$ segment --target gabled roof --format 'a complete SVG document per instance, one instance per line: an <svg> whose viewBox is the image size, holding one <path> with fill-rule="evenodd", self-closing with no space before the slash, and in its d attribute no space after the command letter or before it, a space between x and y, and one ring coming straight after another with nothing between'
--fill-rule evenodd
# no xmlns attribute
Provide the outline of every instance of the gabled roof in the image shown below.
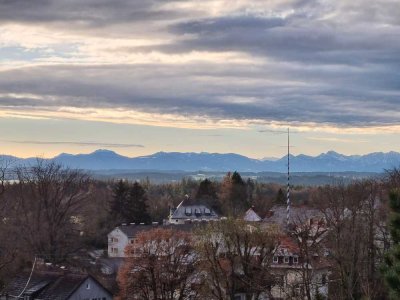
<svg viewBox="0 0 400 300"><path fill-rule="evenodd" d="M155 228L155 226L151 225L145 225L133 224L129 224L125 225L123 224L119 226L114 229L118 229L121 231L129 238L131 238L135 236L140 232L145 230L149 230L153 228Z"/></svg>
<svg viewBox="0 0 400 300"><path fill-rule="evenodd" d="M218 215L213 209L209 208L206 204L199 202L199 200L193 200L188 197L186 197L177 207L170 217L172 219L187 219L191 220L196 219L200 220L203 219L210 220L210 219L214 220L219 219Z"/></svg>
<svg viewBox="0 0 400 300"><path fill-rule="evenodd" d="M291 206L290 211L290 220L295 221L300 218L304 220L315 217L323 217L323 214L317 209L304 206ZM286 217L287 215L286 206L278 206L276 205L271 208L267 215L263 220L264 222L277 224L278 225L284 227L286 226Z"/></svg>
<svg viewBox="0 0 400 300"><path fill-rule="evenodd" d="M298 256L299 252L299 248L295 241L291 238L287 236L284 236L280 239L279 244L277 251L279 253L284 253L293 255L297 254Z"/></svg>
<svg viewBox="0 0 400 300"><path fill-rule="evenodd" d="M249 209L245 212L244 219L246 221L257 222L262 221L262 219L259 215L254 209L254 207L253 207Z"/></svg>
<svg viewBox="0 0 400 300"><path fill-rule="evenodd" d="M30 281L23 295L30 295L33 299L50 300L67 300L83 283L89 277L95 281L101 287L103 287L104 291L108 293L112 296L110 292L106 289L96 280L92 276L85 274L80 274L53 272L34 272ZM21 274L12 280L0 294L4 295L16 296L20 295L29 279L29 273Z"/></svg>
<svg viewBox="0 0 400 300"><path fill-rule="evenodd" d="M139 225L135 224L121 225L115 228L114 230L117 229L121 230L128 238L133 238L138 234L143 231L148 231L152 229L158 228L167 229L186 231L190 232L194 229L197 224L189 223L188 224L172 225Z"/></svg>

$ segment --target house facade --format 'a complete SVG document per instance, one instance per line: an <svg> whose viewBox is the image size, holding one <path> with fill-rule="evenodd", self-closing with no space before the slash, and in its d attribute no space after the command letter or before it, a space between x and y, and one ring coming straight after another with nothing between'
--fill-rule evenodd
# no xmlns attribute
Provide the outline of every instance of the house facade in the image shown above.
<svg viewBox="0 0 400 300"><path fill-rule="evenodd" d="M122 224L111 231L108 235L108 257L114 258L118 258L125 257L125 253L124 252L126 247L129 243L133 243L136 236L139 232L149 230L153 228L158 225L143 225L131 223L132 224Z"/></svg>
<svg viewBox="0 0 400 300"><path fill-rule="evenodd" d="M271 273L275 276L277 284L273 285L271 289L272 296L276 299L300 299L305 298L306 288L304 285L306 281L311 293L310 292L312 299L317 299L318 295L326 298L328 295L328 287L329 265L323 256L314 255L308 263L306 263L305 258L301 256L300 250L294 241L288 237L284 237L275 252L271 266Z"/></svg>
<svg viewBox="0 0 400 300"><path fill-rule="evenodd" d="M144 231L148 231L155 228L161 227L165 229L179 230L186 231L191 231L196 224L197 223L184 223L173 225L160 225L156 223L149 225L139 225L131 223L132 224L123 224L113 229L108 235L108 257L113 258L125 258L125 249L128 244L134 244L136 238L138 234Z"/></svg>

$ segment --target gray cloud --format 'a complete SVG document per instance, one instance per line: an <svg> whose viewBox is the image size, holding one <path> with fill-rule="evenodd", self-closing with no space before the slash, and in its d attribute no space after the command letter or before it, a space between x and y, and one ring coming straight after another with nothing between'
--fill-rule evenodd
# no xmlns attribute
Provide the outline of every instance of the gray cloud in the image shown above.
<svg viewBox="0 0 400 300"><path fill-rule="evenodd" d="M3 71L0 77L0 105L17 108L70 106L74 107L127 108L146 112L175 113L186 116L199 115L217 119L232 118L240 120L255 119L285 122L313 122L340 126L369 126L398 124L400 85L400 21L399 4L395 1L377 1L367 6L361 1L339 1L333 2L300 0L272 7L273 14L239 11L217 16L205 17L195 11L185 17L181 11L161 8L162 0L142 1L49 1L4 1L0 2L0 22L27 23L53 24L60 27L69 24L67 30L78 30L90 35L93 30L103 29L105 35L132 34L149 35L154 29L154 23L161 20L168 21L168 26L162 27L160 33L173 37L169 43L152 46L113 49L119 54L160 52L166 54L187 54L195 51L218 52L239 52L257 60L250 64L225 62L220 63L194 62L184 64L84 65L32 67ZM9 94L21 94L25 96L16 98ZM124 24L124 29L114 26ZM39 95L39 99L28 94Z"/></svg>
<svg viewBox="0 0 400 300"><path fill-rule="evenodd" d="M160 8L160 4L164 4L170 2L179 2L179 0L156 0L138 1L116 0L111 1L103 0L85 0L87 1L73 0L66 1L60 0L37 0L33 1L21 0L2 0L0 3L0 18L1 22L38 23L68 23L72 25L68 30L78 27L85 28L85 27L106 26L127 22L132 23L152 20L169 19L177 17L177 12Z"/></svg>
<svg viewBox="0 0 400 300"><path fill-rule="evenodd" d="M372 23L368 29L357 24L342 25L331 22L323 22L296 15L282 19L274 18L262 18L255 16L240 16L206 19L176 24L171 27L171 31L181 35L190 34L190 37L177 43L161 46L162 50L169 52L179 51L184 52L196 50L233 51L239 51L263 57L273 57L285 61L297 61L310 64L341 64L356 65L394 63L399 67L400 59L394 54L400 52L400 39L393 38L399 35L399 28L385 28Z"/></svg>
<svg viewBox="0 0 400 300"><path fill-rule="evenodd" d="M212 118L261 119L268 121L299 122L313 122L331 124L339 126L369 126L378 124L389 125L398 123L398 116L392 112L399 111L398 91L386 85L379 77L391 72L368 72L344 70L338 71L303 70L290 67L286 69L279 65L253 67L250 72L246 66L237 66L233 65L228 68L213 69L212 65L195 65L180 67L158 65L132 66L105 66L101 67L79 66L63 66L41 67L4 72L0 78L0 90L10 94L25 94L29 93L42 96L40 100L27 96L20 98L0 97L0 104L9 107L56 107L60 106L114 108L119 107L159 113L176 113L186 115L205 115ZM278 82L264 83L262 79L270 77L270 72L278 77ZM198 77L213 78L208 80L206 86ZM279 73L287 73L280 83ZM250 100L234 102L235 98ZM301 80L297 86L291 80Z"/></svg>

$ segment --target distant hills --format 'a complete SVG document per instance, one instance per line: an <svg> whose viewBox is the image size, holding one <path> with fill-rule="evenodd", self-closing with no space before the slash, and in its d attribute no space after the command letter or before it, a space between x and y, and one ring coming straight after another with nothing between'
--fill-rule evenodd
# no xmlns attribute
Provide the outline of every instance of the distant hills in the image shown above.
<svg viewBox="0 0 400 300"><path fill-rule="evenodd" d="M223 154L202 152L202 153L159 152L151 155L131 158L123 156L109 150L98 150L88 154L79 154L75 155L63 153L53 158L53 160L69 167L96 171L97 170L144 170L173 171L183 171L187 172L198 171L212 172L219 171L230 171L235 170L243 172L286 172L287 168L287 156L277 159L273 158L255 159L232 153ZM378 152L365 155L353 155L347 156L331 151L315 156L300 155L294 156L290 155L291 168L291 172L382 172L386 169L400 166L400 153L396 152L390 152L386 153ZM12 160L16 164L20 164L29 165L35 163L36 158L30 158L24 159L6 155L1 155L0 159L7 160Z"/></svg>

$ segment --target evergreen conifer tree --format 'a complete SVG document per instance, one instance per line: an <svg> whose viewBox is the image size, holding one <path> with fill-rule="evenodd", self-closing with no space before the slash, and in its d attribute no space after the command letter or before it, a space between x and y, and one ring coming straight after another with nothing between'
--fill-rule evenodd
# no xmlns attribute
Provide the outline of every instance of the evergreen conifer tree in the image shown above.
<svg viewBox="0 0 400 300"><path fill-rule="evenodd" d="M116 221L121 222L126 222L125 218L124 217L124 213L128 197L129 191L129 183L121 179L114 185L113 190L113 195L112 199L110 203L110 209L111 215Z"/></svg>
<svg viewBox="0 0 400 300"><path fill-rule="evenodd" d="M398 191L390 193L390 207L391 211L390 222L390 231L392 242L391 248L388 252L385 257L385 261L382 269L383 275L389 289L389 294L391 299L400 299L400 195Z"/></svg>
<svg viewBox="0 0 400 300"><path fill-rule="evenodd" d="M142 186L137 182L135 182L129 191L128 199L125 211L125 216L129 221L137 224L142 223L147 224L151 222L151 218L148 212L148 209L146 192Z"/></svg>
<svg viewBox="0 0 400 300"><path fill-rule="evenodd" d="M248 209L250 205L247 200L247 188L246 184L239 173L235 171L234 173L227 173L221 185L219 196L218 194L222 207L223 213L228 216L237 217L244 213Z"/></svg>
<svg viewBox="0 0 400 300"><path fill-rule="evenodd" d="M207 205L215 211L219 212L220 214L221 210L220 204L217 200L217 193L216 188L213 182L212 182L208 179L204 179L204 180L200 182L195 198L202 203Z"/></svg>
<svg viewBox="0 0 400 300"><path fill-rule="evenodd" d="M285 205L286 203L286 198L284 194L282 189L280 188L277 194L275 202L277 203L275 204L281 205Z"/></svg>

